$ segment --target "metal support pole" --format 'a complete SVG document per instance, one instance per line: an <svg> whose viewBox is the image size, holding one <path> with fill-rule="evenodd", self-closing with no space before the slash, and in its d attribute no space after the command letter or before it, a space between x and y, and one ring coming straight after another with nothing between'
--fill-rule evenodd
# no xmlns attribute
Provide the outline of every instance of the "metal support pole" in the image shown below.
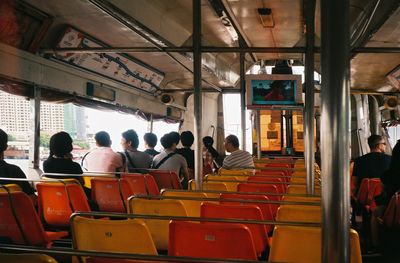
<svg viewBox="0 0 400 263"><path fill-rule="evenodd" d="M193 65L194 87L194 123L195 151L195 176L196 190L202 190L202 170L203 166L202 153L202 104L201 81L201 61L202 57L201 50L201 0L193 0L192 4L193 12L193 59L194 57Z"/></svg>
<svg viewBox="0 0 400 263"><path fill-rule="evenodd" d="M349 161L350 157L350 104L349 81L350 72L349 67L350 48L349 41L349 0L321 0L321 7L322 78L321 107L321 142L322 178L322 262L333 263L350 263L350 177Z"/></svg>
<svg viewBox="0 0 400 263"><path fill-rule="evenodd" d="M151 133L153 132L153 114L151 114L150 117L150 119L148 123L148 132Z"/></svg>
<svg viewBox="0 0 400 263"><path fill-rule="evenodd" d="M245 76L245 55L244 53L240 53L240 80L241 100L241 130L242 146L242 150L246 150L246 100L245 95L246 97Z"/></svg>
<svg viewBox="0 0 400 263"><path fill-rule="evenodd" d="M41 90L39 86L34 86L34 98L30 100L30 118L31 126L30 124L29 142L30 146L29 147L29 166L30 170L39 168L40 160L40 150L39 152L40 146L40 112L41 94Z"/></svg>
<svg viewBox="0 0 400 263"><path fill-rule="evenodd" d="M261 121L260 110L257 110L256 113L256 126L257 144L257 156L258 160L261 160Z"/></svg>
<svg viewBox="0 0 400 263"><path fill-rule="evenodd" d="M314 132L314 66L314 34L315 4L315 0L308 0L305 7L306 17L306 43L305 66L305 83L306 87L305 98L304 119L305 157L307 173L306 181L307 183L307 194L314 195L314 147L315 143Z"/></svg>

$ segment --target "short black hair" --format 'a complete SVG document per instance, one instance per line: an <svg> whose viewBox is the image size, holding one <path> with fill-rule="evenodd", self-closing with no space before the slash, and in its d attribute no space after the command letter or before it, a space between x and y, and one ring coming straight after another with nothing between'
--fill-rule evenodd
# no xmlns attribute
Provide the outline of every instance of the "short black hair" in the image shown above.
<svg viewBox="0 0 400 263"><path fill-rule="evenodd" d="M109 147L111 145L111 141L110 137L108 133L104 131L100 131L95 134L95 139L99 146L105 147Z"/></svg>
<svg viewBox="0 0 400 263"><path fill-rule="evenodd" d="M205 147L208 147L212 146L214 141L212 137L210 136L205 136L202 140Z"/></svg>
<svg viewBox="0 0 400 263"><path fill-rule="evenodd" d="M371 150L377 148L380 142L383 138L382 136L378 135L371 135L368 139L368 144Z"/></svg>
<svg viewBox="0 0 400 263"><path fill-rule="evenodd" d="M150 148L151 147L155 147L157 143L157 136L153 133L146 133L144 136L144 140Z"/></svg>
<svg viewBox="0 0 400 263"><path fill-rule="evenodd" d="M194 137L192 132L190 131L184 131L183 133L182 131L180 138L181 136L181 142L183 146L188 147L192 146L194 141Z"/></svg>
<svg viewBox="0 0 400 263"><path fill-rule="evenodd" d="M50 155L63 156L69 153L73 150L72 141L72 139L69 134L63 131L55 134L50 138Z"/></svg>
<svg viewBox="0 0 400 263"><path fill-rule="evenodd" d="M122 137L126 140L126 143L131 142L132 142L132 145L130 145L134 148L137 148L139 144L139 141L137 133L132 129L130 129L122 133Z"/></svg>
<svg viewBox="0 0 400 263"><path fill-rule="evenodd" d="M7 133L1 129L0 130L0 153L4 152L7 149L8 137Z"/></svg>
<svg viewBox="0 0 400 263"><path fill-rule="evenodd" d="M160 140L161 143L164 148L165 149L170 149L175 142L176 144L175 139L171 133L167 133L169 134L165 134Z"/></svg>
<svg viewBox="0 0 400 263"><path fill-rule="evenodd" d="M178 132L173 131L171 132L170 133L170 134L173 140L175 141L176 145L178 145L180 141L180 136Z"/></svg>
<svg viewBox="0 0 400 263"><path fill-rule="evenodd" d="M233 144L231 145L235 148L238 148L239 146L239 141L237 137L238 136L232 135L230 135L226 137L227 142Z"/></svg>

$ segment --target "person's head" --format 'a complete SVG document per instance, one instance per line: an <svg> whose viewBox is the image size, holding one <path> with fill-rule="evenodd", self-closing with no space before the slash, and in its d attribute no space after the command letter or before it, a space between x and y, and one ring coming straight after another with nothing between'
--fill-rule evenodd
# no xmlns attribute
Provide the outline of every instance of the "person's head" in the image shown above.
<svg viewBox="0 0 400 263"><path fill-rule="evenodd" d="M124 150L131 149L137 149L138 145L139 145L139 141L137 133L132 129L131 129L122 133L121 145Z"/></svg>
<svg viewBox="0 0 400 263"><path fill-rule="evenodd" d="M234 152L234 151L238 150L239 146L239 142L238 138L234 135L230 135L226 137L224 142L226 151L229 152Z"/></svg>
<svg viewBox="0 0 400 263"><path fill-rule="evenodd" d="M108 133L104 131L101 131L95 134L95 139L98 146L103 147L110 147L111 143L111 141L110 137Z"/></svg>
<svg viewBox="0 0 400 263"><path fill-rule="evenodd" d="M283 83L284 82L280 80L276 80L270 84L270 86L272 90L272 92L281 93L284 87Z"/></svg>
<svg viewBox="0 0 400 263"><path fill-rule="evenodd" d="M181 138L181 142L184 147L189 147L189 148L193 145L194 139L194 137L191 131L184 131L183 133L182 131L180 138Z"/></svg>
<svg viewBox="0 0 400 263"><path fill-rule="evenodd" d="M205 136L202 140L205 147L207 148L213 145L214 140L213 139L211 136Z"/></svg>
<svg viewBox="0 0 400 263"><path fill-rule="evenodd" d="M157 142L157 136L153 133L146 133L144 136L144 140L148 147L152 149L156 146Z"/></svg>
<svg viewBox="0 0 400 263"><path fill-rule="evenodd" d="M73 149L72 143L72 139L69 134L63 131L55 134L50 138L50 156L54 155L58 157L62 157L67 155L70 154Z"/></svg>
<svg viewBox="0 0 400 263"><path fill-rule="evenodd" d="M8 136L6 132L4 132L1 128L0 130L0 154L1 156L6 149L7 149L8 145Z"/></svg>
<svg viewBox="0 0 400 263"><path fill-rule="evenodd" d="M382 136L378 135L371 135L368 139L368 144L370 148L371 152L385 152L385 145L386 145L385 141Z"/></svg>
<svg viewBox="0 0 400 263"><path fill-rule="evenodd" d="M161 143L164 148L165 149L169 149L174 151L176 148L176 143L175 139L171 133L167 133L169 134L165 134L160 140Z"/></svg>
<svg viewBox="0 0 400 263"><path fill-rule="evenodd" d="M179 144L180 140L180 136L178 132L172 131L174 132L170 132L171 137L172 137L176 144L177 145Z"/></svg>

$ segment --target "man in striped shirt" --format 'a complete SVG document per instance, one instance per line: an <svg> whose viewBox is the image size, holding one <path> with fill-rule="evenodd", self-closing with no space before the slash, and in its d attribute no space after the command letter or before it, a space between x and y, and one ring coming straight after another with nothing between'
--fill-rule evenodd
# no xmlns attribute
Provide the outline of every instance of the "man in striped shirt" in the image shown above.
<svg viewBox="0 0 400 263"><path fill-rule="evenodd" d="M254 167L253 159L250 153L246 152L248 151L239 150L239 142L238 138L234 135L230 135L226 137L224 142L226 151L232 153L226 157L223 162L222 167L222 168L226 169L239 168L243 168Z"/></svg>

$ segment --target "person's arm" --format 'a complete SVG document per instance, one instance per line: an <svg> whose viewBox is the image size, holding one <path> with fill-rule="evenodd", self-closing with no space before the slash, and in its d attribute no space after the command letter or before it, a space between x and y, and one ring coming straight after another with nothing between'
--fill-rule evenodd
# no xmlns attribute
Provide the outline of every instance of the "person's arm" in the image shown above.
<svg viewBox="0 0 400 263"><path fill-rule="evenodd" d="M184 177L184 180L185 178L188 182L189 180L189 175L188 168L186 167L184 168L182 168L181 171Z"/></svg>

